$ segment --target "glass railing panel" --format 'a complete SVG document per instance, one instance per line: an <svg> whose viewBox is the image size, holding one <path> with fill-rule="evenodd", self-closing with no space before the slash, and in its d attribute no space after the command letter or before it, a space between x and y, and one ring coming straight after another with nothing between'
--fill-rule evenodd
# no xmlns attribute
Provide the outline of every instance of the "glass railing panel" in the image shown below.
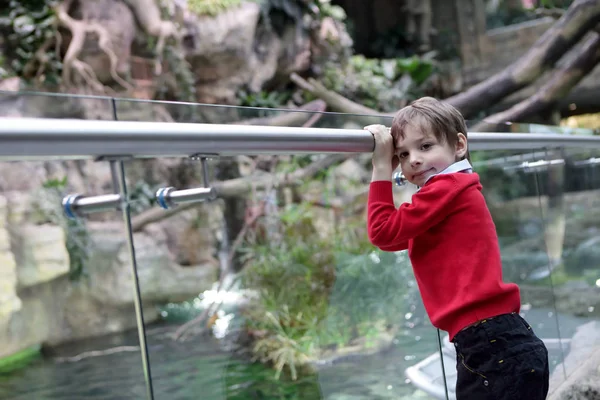
<svg viewBox="0 0 600 400"><path fill-rule="evenodd" d="M600 346L600 236L600 151L586 149L573 149L560 154L564 162L562 180L556 180L555 187L548 185L543 194L548 216L556 243L554 253L550 247L549 251L556 260L552 276L553 291L561 334L567 341L563 346L565 360L561 366L567 376L573 374L588 358L591 353ZM553 190L561 193L562 197L557 201L552 198Z"/></svg>
<svg viewBox="0 0 600 400"><path fill-rule="evenodd" d="M260 394L265 398L297 398L328 399L346 397L370 399L407 397L433 398L404 376L407 370L427 358L439 358L426 366L443 389L437 334L426 317L406 252L388 253L377 251L367 242L364 215L371 165L371 154L221 157L207 160L210 186L226 188L218 200L190 206L182 205L165 210L156 205L155 193L163 187L196 188L204 186L201 161L186 159L137 160L127 163L137 252L146 247L156 254L152 262L139 260L143 306L160 308L162 317L146 320L155 396L159 399L187 399L201 389L208 399L244 399ZM129 103L120 99L116 103L118 120L137 120L141 116L169 114L177 122L225 123L362 129L367 124L392 122L384 117L161 103ZM395 190L398 202L409 199L414 187ZM284 176L304 170L297 182L287 182ZM322 167L310 172L317 161ZM447 368L454 369L454 359Z"/></svg>
<svg viewBox="0 0 600 400"><path fill-rule="evenodd" d="M67 219L60 202L67 194L78 193L89 196L113 193L110 170L107 163L89 160L71 161L28 161L0 162L0 286L0 399L145 398L145 386L133 302L133 291L122 220L118 212L102 212L83 219ZM110 99L26 94L2 93L0 97L0 116L93 119L113 119ZM96 110L109 110L101 114Z"/></svg>
<svg viewBox="0 0 600 400"><path fill-rule="evenodd" d="M480 174L484 194L496 226L501 250L504 280L519 285L521 296L521 314L531 325L536 335L545 341L549 351L551 374L556 370L556 366L563 361L563 353L560 343L561 333L559 329L550 276L553 267L547 251L549 242L552 247L552 228L548 226L544 213L540 187L545 186L549 178L546 170L550 168L552 172L551 177L560 176L563 168L561 164L552 165L547 168L540 160L551 162L561 157L542 151L497 151L473 152L472 157L475 171ZM563 374L562 369L556 373Z"/></svg>

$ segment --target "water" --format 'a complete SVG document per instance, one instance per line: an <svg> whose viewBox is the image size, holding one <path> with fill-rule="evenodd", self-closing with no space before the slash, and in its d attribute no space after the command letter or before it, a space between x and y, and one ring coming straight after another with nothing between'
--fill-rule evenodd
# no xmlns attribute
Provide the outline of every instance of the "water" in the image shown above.
<svg viewBox="0 0 600 400"><path fill-rule="evenodd" d="M421 341L415 341L412 336L404 338L396 344L391 351L384 354L340 363L293 382L283 376L279 381L275 380L273 370L234 356L221 348L219 341L209 336L199 336L185 342L177 342L168 337L175 327L163 327L148 330L148 341L155 398L172 400L203 399L219 400L224 399L365 399L375 400L411 398L416 389L406 383L403 374L405 368L435 351L435 342L428 340L426 333ZM145 399L145 389L139 351L132 351L138 345L136 331L131 331L124 334L70 344L66 349L56 349L51 357L39 359L24 369L0 378L0 399L22 400L105 399ZM83 358L76 362L56 361L92 350L107 349L123 346L124 351L101 356ZM434 330L423 329L433 338Z"/></svg>
<svg viewBox="0 0 600 400"><path fill-rule="evenodd" d="M374 356L350 359L326 367L295 382L283 376L279 381L275 380L273 370L236 356L224 349L221 342L210 336L197 336L185 342L175 342L170 337L176 326L154 326L147 331L155 399L183 400L196 399L223 400L261 399L392 400L432 399L406 382L403 371L437 350L437 333L431 327L417 327L401 334L390 350ZM26 368L7 376L0 376L0 399L20 400L111 399L145 399L145 388L136 330L122 334L79 342L53 350L51 355L38 359ZM526 312L526 317L540 336L556 337L556 322L551 310L531 310ZM561 336L571 338L576 326L586 321L580 318L561 316ZM77 361L66 361L87 351L121 348L119 352L102 356L82 357ZM554 367L562 359L559 353L552 356Z"/></svg>

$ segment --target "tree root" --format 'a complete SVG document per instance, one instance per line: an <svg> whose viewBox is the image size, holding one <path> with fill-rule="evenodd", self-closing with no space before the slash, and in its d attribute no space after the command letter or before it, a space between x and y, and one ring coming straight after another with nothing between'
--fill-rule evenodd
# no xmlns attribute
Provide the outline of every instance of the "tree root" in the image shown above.
<svg viewBox="0 0 600 400"><path fill-rule="evenodd" d="M181 35L174 22L161 19L160 10L156 3L156 0L124 0L127 5L131 8L143 30L148 34L157 38L156 53L156 57L154 68L154 74L160 75L162 68L162 60L164 49L166 42L169 38L174 37L179 43Z"/></svg>
<svg viewBox="0 0 600 400"><path fill-rule="evenodd" d="M103 27L96 21L91 21L84 17L82 20L75 20L67 13L73 1L74 0L64 0L55 7L55 11L57 20L60 25L68 29L72 33L72 38L63 60L62 84L66 87L73 87L72 76L74 72L85 81L87 85L95 91L100 92L105 92L105 87L98 79L91 66L78 58L83 48L87 33L95 33L98 37L99 46L106 54L109 58L110 62L110 73L112 78L120 85L128 91L132 90L132 86L118 75L116 71L118 61L111 44L110 35L107 29Z"/></svg>

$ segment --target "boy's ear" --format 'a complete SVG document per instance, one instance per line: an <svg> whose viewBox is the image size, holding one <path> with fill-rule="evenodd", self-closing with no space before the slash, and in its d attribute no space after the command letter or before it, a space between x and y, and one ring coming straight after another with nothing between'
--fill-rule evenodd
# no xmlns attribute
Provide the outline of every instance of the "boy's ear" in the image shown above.
<svg viewBox="0 0 600 400"><path fill-rule="evenodd" d="M457 138L455 146L455 155L458 160L462 159L466 156L468 148L467 143L467 139L465 135L460 132L457 134Z"/></svg>

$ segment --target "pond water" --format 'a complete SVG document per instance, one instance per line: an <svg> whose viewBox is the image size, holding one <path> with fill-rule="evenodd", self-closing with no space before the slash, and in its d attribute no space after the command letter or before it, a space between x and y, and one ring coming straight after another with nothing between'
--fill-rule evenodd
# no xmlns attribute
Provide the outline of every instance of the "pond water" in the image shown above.
<svg viewBox="0 0 600 400"><path fill-rule="evenodd" d="M275 380L273 370L233 355L223 347L220 341L210 336L198 336L185 342L175 342L169 337L175 326L152 326L147 332L155 399L183 400L192 399L222 400L227 399L274 399L381 400L393 399L401 400L432 399L428 395L415 389L404 377L404 370L437 350L437 332L430 327L419 327L403 332L390 350L374 356L346 360L324 368L295 382L285 378ZM37 360L25 368L6 376L0 376L0 399L22 400L111 399L145 399L145 389L136 330L122 334L84 341L53 350L52 355ZM525 315L540 336L556 337L556 322L551 310L529 310ZM572 337L576 327L586 321L580 318L560 316L562 337ZM120 347L121 351L112 354L84 357L76 361L72 357L86 352ZM553 354L553 365L560 362L560 354Z"/></svg>

